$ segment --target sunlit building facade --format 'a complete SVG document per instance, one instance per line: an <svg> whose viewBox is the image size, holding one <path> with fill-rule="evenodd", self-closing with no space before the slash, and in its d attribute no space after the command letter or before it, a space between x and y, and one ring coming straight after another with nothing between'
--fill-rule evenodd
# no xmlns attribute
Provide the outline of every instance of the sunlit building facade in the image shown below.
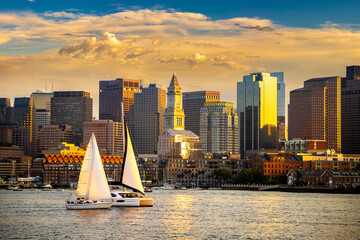
<svg viewBox="0 0 360 240"><path fill-rule="evenodd" d="M185 129L189 130L200 136L200 110L204 107L205 103L210 102L219 102L220 100L220 92L214 91L197 91L193 92L184 92L183 95L183 105L185 116Z"/></svg>
<svg viewBox="0 0 360 240"><path fill-rule="evenodd" d="M54 150L59 149L60 145L64 142L73 143L74 139L74 134L72 130L72 127L68 125L42 125L44 126L40 126L38 131L37 136L38 149L39 153L43 153L43 151L48 150Z"/></svg>
<svg viewBox="0 0 360 240"><path fill-rule="evenodd" d="M140 80L133 80L121 78L117 78L116 80L104 81L99 81L99 120L112 120L115 122L122 122L122 114L121 103L123 103L124 110L124 114L127 120L129 116L130 106L134 104L134 94L140 92Z"/></svg>
<svg viewBox="0 0 360 240"><path fill-rule="evenodd" d="M36 109L37 128L38 130L40 126L46 125L50 125L51 123L51 99L54 95L54 93L50 93L38 91L35 92L30 95L33 99L34 106Z"/></svg>
<svg viewBox="0 0 360 240"><path fill-rule="evenodd" d="M225 102L208 102L210 103L205 103L204 108L201 108L200 129L200 137L202 145L202 153L231 153L236 154L239 152L238 125L238 121L237 110L233 108L233 103Z"/></svg>
<svg viewBox="0 0 360 240"><path fill-rule="evenodd" d="M243 82L237 82L237 100L239 124L239 138L240 152L241 156L245 156L245 150L275 149L277 146L277 86L277 78L272 76L268 73L252 73L243 77Z"/></svg>
<svg viewBox="0 0 360 240"><path fill-rule="evenodd" d="M284 72L273 72L275 73L270 73L270 75L277 78L277 136L278 140L282 139L282 140L286 139L286 133L285 112L285 89L284 76Z"/></svg>
<svg viewBox="0 0 360 240"><path fill-rule="evenodd" d="M185 126L185 117L184 110L182 106L182 94L176 74L174 73L171 80L167 93L167 106L165 110L164 119L164 130L172 129L177 130L184 130Z"/></svg>
<svg viewBox="0 0 360 240"><path fill-rule="evenodd" d="M14 120L18 127L13 128L13 144L24 148L26 156L30 156L35 157L37 153L36 146L37 146L36 141L36 131L37 133L36 124L36 110L33 104L33 98L22 97L24 98L15 98L14 105Z"/></svg>

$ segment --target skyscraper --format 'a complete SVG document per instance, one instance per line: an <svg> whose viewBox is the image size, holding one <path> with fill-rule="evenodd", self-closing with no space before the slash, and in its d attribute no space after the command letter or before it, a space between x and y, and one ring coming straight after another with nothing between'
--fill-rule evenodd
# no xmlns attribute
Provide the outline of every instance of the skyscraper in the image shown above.
<svg viewBox="0 0 360 240"><path fill-rule="evenodd" d="M245 158L245 150L275 149L277 144L277 78L272 76L268 73L252 73L243 77L243 82L238 82L237 87L237 100L239 124L239 136L240 154Z"/></svg>
<svg viewBox="0 0 360 240"><path fill-rule="evenodd" d="M23 147L27 156L31 156L35 157L37 153L36 150L36 116L35 114L36 110L34 107L32 98L23 97L21 98L15 98L14 105L14 120L17 125L17 127L13 129L13 143L18 146Z"/></svg>
<svg viewBox="0 0 360 240"><path fill-rule="evenodd" d="M37 135L37 138L38 150L40 153L45 150L52 150L59 149L61 144L64 142L69 143L73 143L74 138L74 134L72 130L72 127L68 125L44 125L39 127Z"/></svg>
<svg viewBox="0 0 360 240"><path fill-rule="evenodd" d="M175 72L172 77L171 82L168 88L167 97L167 107L166 107L164 116L165 120L164 130L170 129L179 130L184 130L185 124L184 120L185 118L184 110L182 107L182 96L181 89L178 82Z"/></svg>
<svg viewBox="0 0 360 240"><path fill-rule="evenodd" d="M136 93L134 96L134 105L130 106L130 130L134 144L134 146L139 154L153 154L157 153L157 144L159 135L163 133L164 129L164 114L166 106L166 91L155 84L150 84L148 88L143 88L141 93Z"/></svg>
<svg viewBox="0 0 360 240"><path fill-rule="evenodd" d="M31 94L32 99L33 97L34 106L36 109L37 128L38 130L40 126L46 125L50 125L51 119L51 99L54 95L53 93L49 93L38 91L35 92Z"/></svg>
<svg viewBox="0 0 360 240"><path fill-rule="evenodd" d="M294 90L290 92L290 100L288 116L289 134L289 139L299 138L303 139L326 140L328 149L333 149L341 153L341 77L325 77L323 78L316 78L310 79L304 82L304 88Z"/></svg>
<svg viewBox="0 0 360 240"><path fill-rule="evenodd" d="M54 96L51 100L51 125L68 125L72 126L74 133L74 143L78 145L82 142L83 135L83 123L92 121L92 114L93 100L90 96L90 92L80 91L55 91Z"/></svg>
<svg viewBox="0 0 360 240"><path fill-rule="evenodd" d="M116 122L122 122L122 118L121 114L122 110L121 108L121 104L123 101L124 110L124 114L127 120L128 119L130 107L134 102L134 94L140 92L140 80L134 80L119 78L115 80L107 81L99 81L99 120L112 120Z"/></svg>
<svg viewBox="0 0 360 240"><path fill-rule="evenodd" d="M341 127L342 153L347 154L360 154L360 66L347 66L347 70L346 79L345 78L341 94Z"/></svg>
<svg viewBox="0 0 360 240"><path fill-rule="evenodd" d="M99 147L100 152L104 155L118 156L123 155L123 138L122 123L118 122L115 122L111 120L95 120L91 122L84 122L83 137L83 142L88 143L93 133L94 133Z"/></svg>
<svg viewBox="0 0 360 240"><path fill-rule="evenodd" d="M228 153L239 154L238 124L237 110L233 108L233 103L223 102L210 102L205 104L204 108L201 108L200 129L200 137L202 148L203 153Z"/></svg>
<svg viewBox="0 0 360 240"><path fill-rule="evenodd" d="M184 92L183 95L183 105L185 117L185 129L189 130L193 132L198 135L200 135L200 109L203 108L205 103L210 102L219 102L220 100L220 92L212 91L197 91L193 92Z"/></svg>
<svg viewBox="0 0 360 240"><path fill-rule="evenodd" d="M275 73L270 73L271 76L276 77L277 77L277 138L278 140L287 138L286 137L285 116L285 89L284 76L284 72L273 72Z"/></svg>

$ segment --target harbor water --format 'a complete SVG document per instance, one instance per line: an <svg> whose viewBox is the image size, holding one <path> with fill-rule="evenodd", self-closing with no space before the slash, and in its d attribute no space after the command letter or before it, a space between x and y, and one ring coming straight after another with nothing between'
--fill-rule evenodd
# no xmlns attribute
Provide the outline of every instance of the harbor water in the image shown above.
<svg viewBox="0 0 360 240"><path fill-rule="evenodd" d="M71 192L74 196L76 191L34 191L26 190L19 192L0 190L0 239L360 239L360 196L343 194L292 193L274 192L246 191L204 190L199 191L189 190L159 190L150 194L154 199L154 208L114 208L107 210L65 210L65 203Z"/></svg>

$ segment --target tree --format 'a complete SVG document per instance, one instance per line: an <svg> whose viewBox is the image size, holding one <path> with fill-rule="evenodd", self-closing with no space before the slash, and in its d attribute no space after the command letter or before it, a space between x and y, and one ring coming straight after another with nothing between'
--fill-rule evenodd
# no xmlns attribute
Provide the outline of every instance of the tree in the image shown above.
<svg viewBox="0 0 360 240"><path fill-rule="evenodd" d="M230 180L232 177L230 169L226 168L219 168L214 170L214 175L216 179L220 180L220 182Z"/></svg>

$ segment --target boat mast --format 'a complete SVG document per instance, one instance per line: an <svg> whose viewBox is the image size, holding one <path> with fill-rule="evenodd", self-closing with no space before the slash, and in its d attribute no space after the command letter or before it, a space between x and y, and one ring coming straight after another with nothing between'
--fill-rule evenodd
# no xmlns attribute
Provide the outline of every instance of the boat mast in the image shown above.
<svg viewBox="0 0 360 240"><path fill-rule="evenodd" d="M122 128L123 144L123 166L125 163L125 145L126 147L125 143L126 139L124 138L126 138L125 133L125 124L124 109L124 105L122 101L121 103L121 108L122 124ZM121 173L121 175L120 182L122 183L123 178L122 180L123 173ZM126 187L123 186L124 191L126 191ZM124 167L121 168L124 169Z"/></svg>

